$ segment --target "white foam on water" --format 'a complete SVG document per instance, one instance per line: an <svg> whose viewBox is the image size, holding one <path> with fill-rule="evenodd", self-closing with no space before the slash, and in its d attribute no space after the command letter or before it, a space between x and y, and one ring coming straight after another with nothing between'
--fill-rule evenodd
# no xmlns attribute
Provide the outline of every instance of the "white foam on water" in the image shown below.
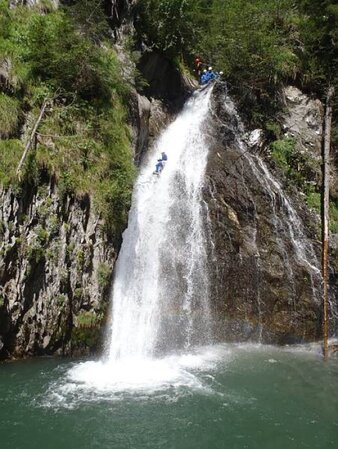
<svg viewBox="0 0 338 449"><path fill-rule="evenodd" d="M76 364L59 380L50 385L48 392L44 396L42 406L56 408L60 407L71 409L84 402L111 401L118 401L131 397L135 399L143 399L145 394L148 397L168 396L168 400L172 401L193 391L205 394L215 394L211 386L213 377L210 373L217 369L219 363L224 364L232 359L232 351L227 345L198 348L191 352L171 355L163 358L153 359L131 357L118 361L89 361Z"/></svg>
<svg viewBox="0 0 338 449"><path fill-rule="evenodd" d="M263 363L270 365L285 363L285 355L292 352L298 360L310 358L317 361L320 351L320 343L314 343L302 345L281 347L252 343L241 343L215 345L197 348L178 354L174 354L160 359L131 358L116 362L102 361L89 361L76 364L65 373L56 368L58 380L52 383L41 399L37 401L35 405L55 409L74 409L88 403L129 401L160 400L166 402L177 402L181 398L194 394L220 396L227 400L227 404L246 403L254 398L238 394L217 381L220 372L224 376L227 372L231 373L240 367L249 369L256 357Z"/></svg>

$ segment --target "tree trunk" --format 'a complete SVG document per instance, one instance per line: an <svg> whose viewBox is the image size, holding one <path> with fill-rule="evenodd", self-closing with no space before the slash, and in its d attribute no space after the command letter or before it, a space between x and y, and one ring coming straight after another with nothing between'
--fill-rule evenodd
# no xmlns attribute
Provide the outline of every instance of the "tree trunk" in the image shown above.
<svg viewBox="0 0 338 449"><path fill-rule="evenodd" d="M29 139L25 146L25 148L20 161L17 168L17 174L20 178L20 175L21 169L27 155L27 154L35 139L35 136L40 123L44 115L47 106L49 101L50 100L46 99L43 102L40 112L39 116L34 126Z"/></svg>
<svg viewBox="0 0 338 449"><path fill-rule="evenodd" d="M329 300L328 269L329 247L329 200L330 178L330 166L329 162L330 152L331 128L332 114L332 109L331 100L334 94L334 88L329 86L326 103L326 108L324 128L323 155L323 180L322 203L322 259L323 289L323 333L324 345L323 350L325 360L328 356L329 321Z"/></svg>

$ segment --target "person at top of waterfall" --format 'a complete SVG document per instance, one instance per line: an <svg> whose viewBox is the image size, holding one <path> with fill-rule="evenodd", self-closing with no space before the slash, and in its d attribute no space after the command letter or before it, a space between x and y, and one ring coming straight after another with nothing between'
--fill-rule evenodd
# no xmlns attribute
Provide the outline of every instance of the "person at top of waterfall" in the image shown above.
<svg viewBox="0 0 338 449"><path fill-rule="evenodd" d="M220 72L214 71L214 79L216 79L216 80L221 78L222 77L224 73L221 71Z"/></svg>
<svg viewBox="0 0 338 449"><path fill-rule="evenodd" d="M216 78L216 76L215 72L214 72L212 67L210 66L208 69L207 73L208 77L208 81L210 81Z"/></svg>
<svg viewBox="0 0 338 449"><path fill-rule="evenodd" d="M202 60L198 57L196 57L194 62L195 64L195 70L198 76L201 74L202 68Z"/></svg>
<svg viewBox="0 0 338 449"><path fill-rule="evenodd" d="M158 159L157 162L156 167L155 165L155 170L154 174L158 174L159 175L163 169L164 165L163 164L162 159Z"/></svg>
<svg viewBox="0 0 338 449"><path fill-rule="evenodd" d="M209 82L209 77L208 73L206 69L204 69L200 79L200 82L202 85L207 84L208 80Z"/></svg>

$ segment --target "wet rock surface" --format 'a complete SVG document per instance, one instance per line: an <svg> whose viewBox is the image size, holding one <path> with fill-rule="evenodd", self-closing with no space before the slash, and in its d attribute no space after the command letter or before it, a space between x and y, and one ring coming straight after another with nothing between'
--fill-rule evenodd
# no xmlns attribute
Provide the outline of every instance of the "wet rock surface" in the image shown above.
<svg viewBox="0 0 338 449"><path fill-rule="evenodd" d="M207 183L204 194L209 207L209 224L213 243L210 247L210 268L214 314L217 325L218 338L234 341L251 339L268 343L290 343L317 339L321 332L321 320L320 299L321 285L319 249L314 228L308 224L316 222L316 217L310 214L301 198L293 192L286 192L283 183L271 174L271 169L261 158L255 147L245 144L245 134L232 102L227 96L225 84L218 84L213 91L213 120L207 124L212 143L207 170Z"/></svg>
<svg viewBox="0 0 338 449"><path fill-rule="evenodd" d="M18 194L9 189L0 191L0 201L2 206L0 210L1 235L0 244L0 328L1 346L0 353L2 357L52 353L67 354L78 351L82 352L97 346L109 299L109 289L112 270L116 256L116 251L103 230L103 224L92 209L90 197L61 199L53 182L41 186L35 191L29 191L28 185L26 193Z"/></svg>

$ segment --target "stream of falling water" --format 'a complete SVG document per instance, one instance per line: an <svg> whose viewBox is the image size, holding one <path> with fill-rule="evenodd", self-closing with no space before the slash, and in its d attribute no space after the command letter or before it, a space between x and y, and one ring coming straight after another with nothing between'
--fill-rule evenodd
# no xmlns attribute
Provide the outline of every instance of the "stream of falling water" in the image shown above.
<svg viewBox="0 0 338 449"><path fill-rule="evenodd" d="M57 394L63 397L73 391L121 391L133 389L156 389L166 385L171 387L182 385L199 388L201 383L190 370L194 367L207 366L214 358L212 347L208 346L211 342L211 322L209 306L209 289L206 246L208 225L207 207L202 198L202 190L208 154L208 144L204 125L208 116L211 87L195 93L175 120L162 134L142 165L134 190L128 225L123 237L123 242L116 266L113 287L110 331L107 337L108 343L105 357L99 361L80 363L70 370L65 384L60 386ZM154 175L155 164L162 152L166 152L168 159L160 176Z"/></svg>
<svg viewBox="0 0 338 449"><path fill-rule="evenodd" d="M207 160L208 148L203 129L203 124L207 115L211 90L207 89L194 95L187 103L183 111L162 135L142 167L134 191L132 207L129 216L129 226L124 234L122 248L117 262L112 301L113 305L111 339L108 357L112 362L123 359L151 357L176 349L188 348L192 345L208 343L210 324L209 316L207 260L205 245L204 218L206 213L201 197L201 191ZM168 156L168 160L160 176L153 174L156 161L163 150Z"/></svg>

